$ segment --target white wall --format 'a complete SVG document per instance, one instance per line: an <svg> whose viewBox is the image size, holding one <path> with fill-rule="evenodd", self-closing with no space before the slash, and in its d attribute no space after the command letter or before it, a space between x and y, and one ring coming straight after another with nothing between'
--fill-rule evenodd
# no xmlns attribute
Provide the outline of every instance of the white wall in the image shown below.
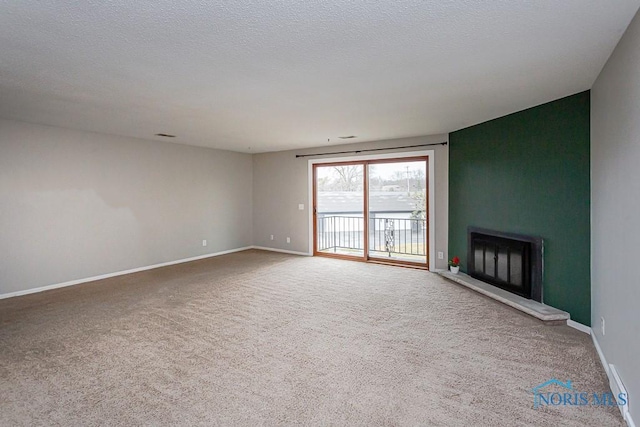
<svg viewBox="0 0 640 427"><path fill-rule="evenodd" d="M0 120L0 295L125 270L248 246L252 238L252 155L168 143L132 139L4 120ZM208 239L208 247L202 247L202 239Z"/></svg>
<svg viewBox="0 0 640 427"><path fill-rule="evenodd" d="M296 154L306 154L393 147L443 142L448 141L448 135L429 136L333 146L280 152L257 154L253 157L254 173L254 193L253 197L254 213L254 245L259 246L305 253L309 253L309 193L308 178L309 158L295 158ZM436 251L442 251L447 255L448 223L448 146L431 146L422 149L435 151L435 233ZM381 151L380 154L411 152L420 150L418 147L399 150ZM359 155L340 154L340 155L313 157L313 159L326 159ZM436 268L447 268L447 260L436 260ZM305 211L298 210L298 204L305 204ZM286 244L286 237L291 237L291 244ZM276 237L273 242L269 238L272 233Z"/></svg>
<svg viewBox="0 0 640 427"><path fill-rule="evenodd" d="M608 363L615 365L631 399L629 406L630 412L636 423L640 418L640 271L637 266L640 260L639 244L640 240L640 18L637 14L592 88L591 97L592 241L592 327ZM606 335L601 332L601 316L606 320Z"/></svg>

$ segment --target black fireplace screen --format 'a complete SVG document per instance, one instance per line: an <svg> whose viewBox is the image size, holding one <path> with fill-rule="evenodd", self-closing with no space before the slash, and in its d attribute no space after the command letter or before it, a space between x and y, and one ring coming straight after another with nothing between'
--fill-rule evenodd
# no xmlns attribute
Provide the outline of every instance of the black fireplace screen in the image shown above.
<svg viewBox="0 0 640 427"><path fill-rule="evenodd" d="M541 255L542 243L540 239L524 236L508 235L504 233L492 232L485 230L480 231L469 229L468 272L472 277L487 282L521 296L541 302Z"/></svg>

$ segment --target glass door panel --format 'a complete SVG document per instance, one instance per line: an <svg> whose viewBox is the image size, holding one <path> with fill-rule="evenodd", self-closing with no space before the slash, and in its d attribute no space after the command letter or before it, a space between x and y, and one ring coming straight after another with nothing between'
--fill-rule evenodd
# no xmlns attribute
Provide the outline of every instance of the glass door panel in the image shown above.
<svg viewBox="0 0 640 427"><path fill-rule="evenodd" d="M365 258L365 238L364 209L365 197L364 164L335 164L333 165L315 165L314 169L315 191L315 246L315 252L323 254L329 254L340 256Z"/></svg>
<svg viewBox="0 0 640 427"><path fill-rule="evenodd" d="M409 160L381 161L369 162L368 167L368 257L395 262L427 263L427 163L425 159Z"/></svg>

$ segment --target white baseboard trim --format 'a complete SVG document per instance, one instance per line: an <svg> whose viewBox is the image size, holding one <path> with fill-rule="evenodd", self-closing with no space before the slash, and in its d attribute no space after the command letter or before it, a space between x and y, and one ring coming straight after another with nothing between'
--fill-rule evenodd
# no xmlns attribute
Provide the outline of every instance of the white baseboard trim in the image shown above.
<svg viewBox="0 0 640 427"><path fill-rule="evenodd" d="M628 394L626 389L620 378L616 368L613 364L609 364L609 371L611 375L609 377L611 390L614 396L618 396L623 392L628 399ZM628 418L628 412L629 406L627 401L627 405L621 406L619 407L625 422Z"/></svg>
<svg viewBox="0 0 640 427"><path fill-rule="evenodd" d="M15 297L66 287L93 281L134 273L153 269L177 264L199 260L207 258L214 257L241 251L252 249L252 246L238 248L212 253L183 259L172 261L121 271L80 279L54 284L44 286L25 290L12 292L4 294L0 294L0 299Z"/></svg>
<svg viewBox="0 0 640 427"><path fill-rule="evenodd" d="M571 327L587 334L591 335L591 328L583 324L574 321L569 319L568 321L567 319L567 326Z"/></svg>
<svg viewBox="0 0 640 427"><path fill-rule="evenodd" d="M601 363L604 369L610 383L610 387L613 393L615 388L624 390L626 391L617 373L611 369L597 340L596 336L592 332L591 337L599 357ZM623 418L629 427L636 427L634 422L628 409L630 405L629 396L627 393L627 403L626 407L619 407Z"/></svg>
<svg viewBox="0 0 640 427"><path fill-rule="evenodd" d="M287 250L274 248L259 246L253 246L250 248L254 249L267 251L283 253L296 255L305 256L312 256L312 254L304 252L302 252Z"/></svg>
<svg viewBox="0 0 640 427"><path fill-rule="evenodd" d="M610 378L610 375L609 366L603 353L596 338L595 334L592 333L591 336L598 355L601 363L603 367L608 378Z"/></svg>

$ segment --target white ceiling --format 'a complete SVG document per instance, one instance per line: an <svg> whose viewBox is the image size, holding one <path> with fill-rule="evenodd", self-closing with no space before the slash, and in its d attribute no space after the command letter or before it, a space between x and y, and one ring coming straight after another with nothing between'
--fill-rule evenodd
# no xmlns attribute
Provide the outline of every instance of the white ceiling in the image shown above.
<svg viewBox="0 0 640 427"><path fill-rule="evenodd" d="M0 117L146 139L160 139L154 133L177 134L174 142L249 152L260 152L340 143L338 135L359 135L353 142L448 132L590 88L640 4L640 0L461 0L325 1L117 0L54 1L32 0L0 0Z"/></svg>

